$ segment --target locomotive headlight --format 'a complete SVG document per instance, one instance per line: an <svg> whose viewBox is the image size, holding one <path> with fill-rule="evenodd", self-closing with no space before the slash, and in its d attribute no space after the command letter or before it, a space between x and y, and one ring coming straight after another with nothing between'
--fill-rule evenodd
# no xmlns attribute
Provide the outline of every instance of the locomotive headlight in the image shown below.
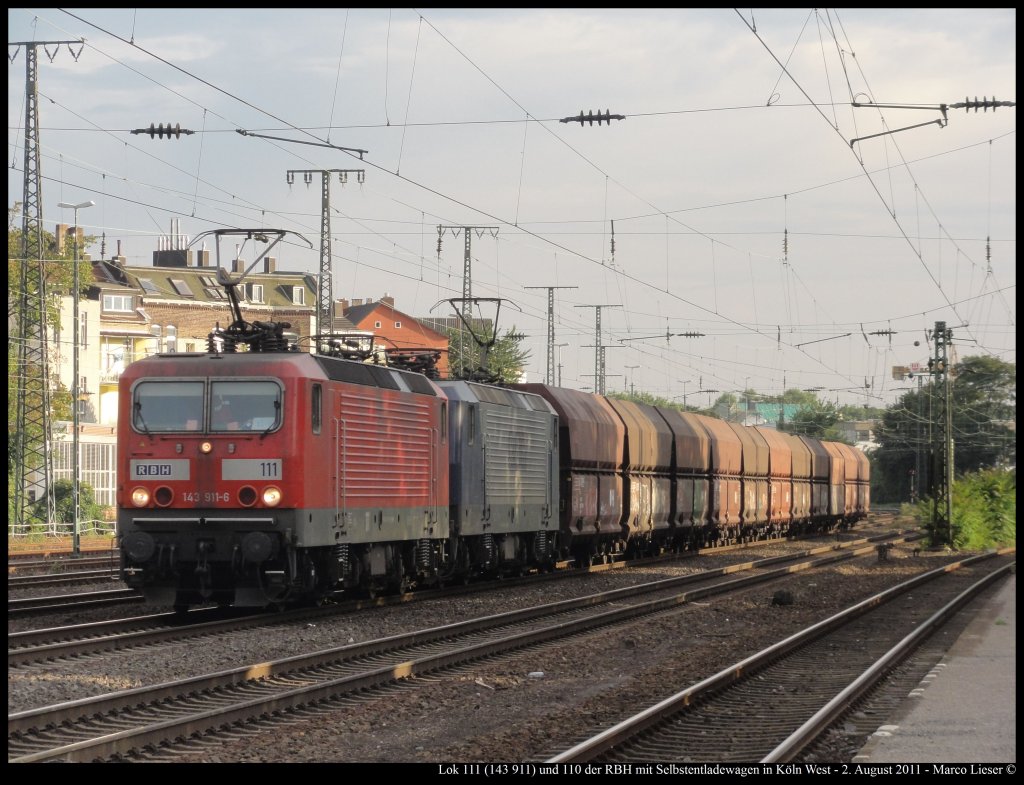
<svg viewBox="0 0 1024 785"><path fill-rule="evenodd" d="M144 507L149 503L150 497L150 493L146 488L138 487L132 491L131 497L133 504L139 507Z"/></svg>
<svg viewBox="0 0 1024 785"><path fill-rule="evenodd" d="M208 454L212 451L213 447L212 443L208 442L209 441L205 441L200 444L200 449L203 454Z"/></svg>
<svg viewBox="0 0 1024 785"><path fill-rule="evenodd" d="M281 502L282 496L281 490L273 486L268 486L263 491L262 498L265 505L269 507L277 506Z"/></svg>

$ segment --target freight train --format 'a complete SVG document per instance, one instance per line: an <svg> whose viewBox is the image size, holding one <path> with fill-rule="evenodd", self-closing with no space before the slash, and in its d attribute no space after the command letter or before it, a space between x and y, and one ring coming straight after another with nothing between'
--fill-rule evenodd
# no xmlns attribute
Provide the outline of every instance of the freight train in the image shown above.
<svg viewBox="0 0 1024 785"><path fill-rule="evenodd" d="M370 596L457 581L552 570L561 561L584 565L624 557L850 525L869 510L868 458L847 445L730 423L702 415L541 384L494 385L473 381L431 379L432 374L345 358L344 351L298 351L284 337L284 324L244 322L229 279L225 285L237 317L233 326L210 334L207 353L164 353L134 362L121 375L119 391L117 491L121 578L153 603L182 610L199 603L257 607L316 601L343 592ZM407 367L430 367L415 357Z"/></svg>
<svg viewBox="0 0 1024 785"><path fill-rule="evenodd" d="M692 413L539 384L497 386L465 381L432 380L422 374L303 351L161 354L130 364L120 382L118 485L118 520L122 578L154 603L182 608L204 602L253 607L317 599L345 589L372 594L471 578L551 569L562 559L587 564L619 557L846 525L864 517L869 508L867 456L845 445L735 424Z"/></svg>

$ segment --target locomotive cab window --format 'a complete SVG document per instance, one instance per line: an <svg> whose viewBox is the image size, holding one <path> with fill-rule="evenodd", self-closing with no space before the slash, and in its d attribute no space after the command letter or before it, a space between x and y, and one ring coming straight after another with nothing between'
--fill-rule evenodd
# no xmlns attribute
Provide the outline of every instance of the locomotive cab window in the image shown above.
<svg viewBox="0 0 1024 785"><path fill-rule="evenodd" d="M282 390L278 383L271 381L256 380L240 381L211 381L210 432L233 431L248 431L269 432L280 426L282 417Z"/></svg>
<svg viewBox="0 0 1024 785"><path fill-rule="evenodd" d="M159 432L201 431L203 422L203 397L204 385L202 381L145 381L138 383L133 392L132 409L132 424L135 430L146 433Z"/></svg>

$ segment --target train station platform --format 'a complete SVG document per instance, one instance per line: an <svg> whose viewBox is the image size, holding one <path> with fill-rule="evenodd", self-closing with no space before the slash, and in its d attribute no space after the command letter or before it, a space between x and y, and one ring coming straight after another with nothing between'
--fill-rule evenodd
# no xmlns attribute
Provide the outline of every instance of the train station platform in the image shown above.
<svg viewBox="0 0 1024 785"><path fill-rule="evenodd" d="M946 655L922 681L892 717L873 734L852 762L871 765L889 763L1016 764L1016 577L1015 572L1000 583L999 587L988 597Z"/></svg>

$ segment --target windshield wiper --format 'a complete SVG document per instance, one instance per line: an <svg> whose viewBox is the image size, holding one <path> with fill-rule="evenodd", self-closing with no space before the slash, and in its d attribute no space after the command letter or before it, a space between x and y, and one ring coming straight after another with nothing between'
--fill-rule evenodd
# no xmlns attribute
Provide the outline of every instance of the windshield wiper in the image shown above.
<svg viewBox="0 0 1024 785"><path fill-rule="evenodd" d="M141 402L136 401L134 405L135 413L136 411L137 421L141 426L144 432L148 437L152 438L152 435L146 425L142 416L141 407Z"/></svg>
<svg viewBox="0 0 1024 785"><path fill-rule="evenodd" d="M261 440L276 426L280 411L280 402L275 399L273 403L275 411L273 420L266 430L262 432L259 438Z"/></svg>

